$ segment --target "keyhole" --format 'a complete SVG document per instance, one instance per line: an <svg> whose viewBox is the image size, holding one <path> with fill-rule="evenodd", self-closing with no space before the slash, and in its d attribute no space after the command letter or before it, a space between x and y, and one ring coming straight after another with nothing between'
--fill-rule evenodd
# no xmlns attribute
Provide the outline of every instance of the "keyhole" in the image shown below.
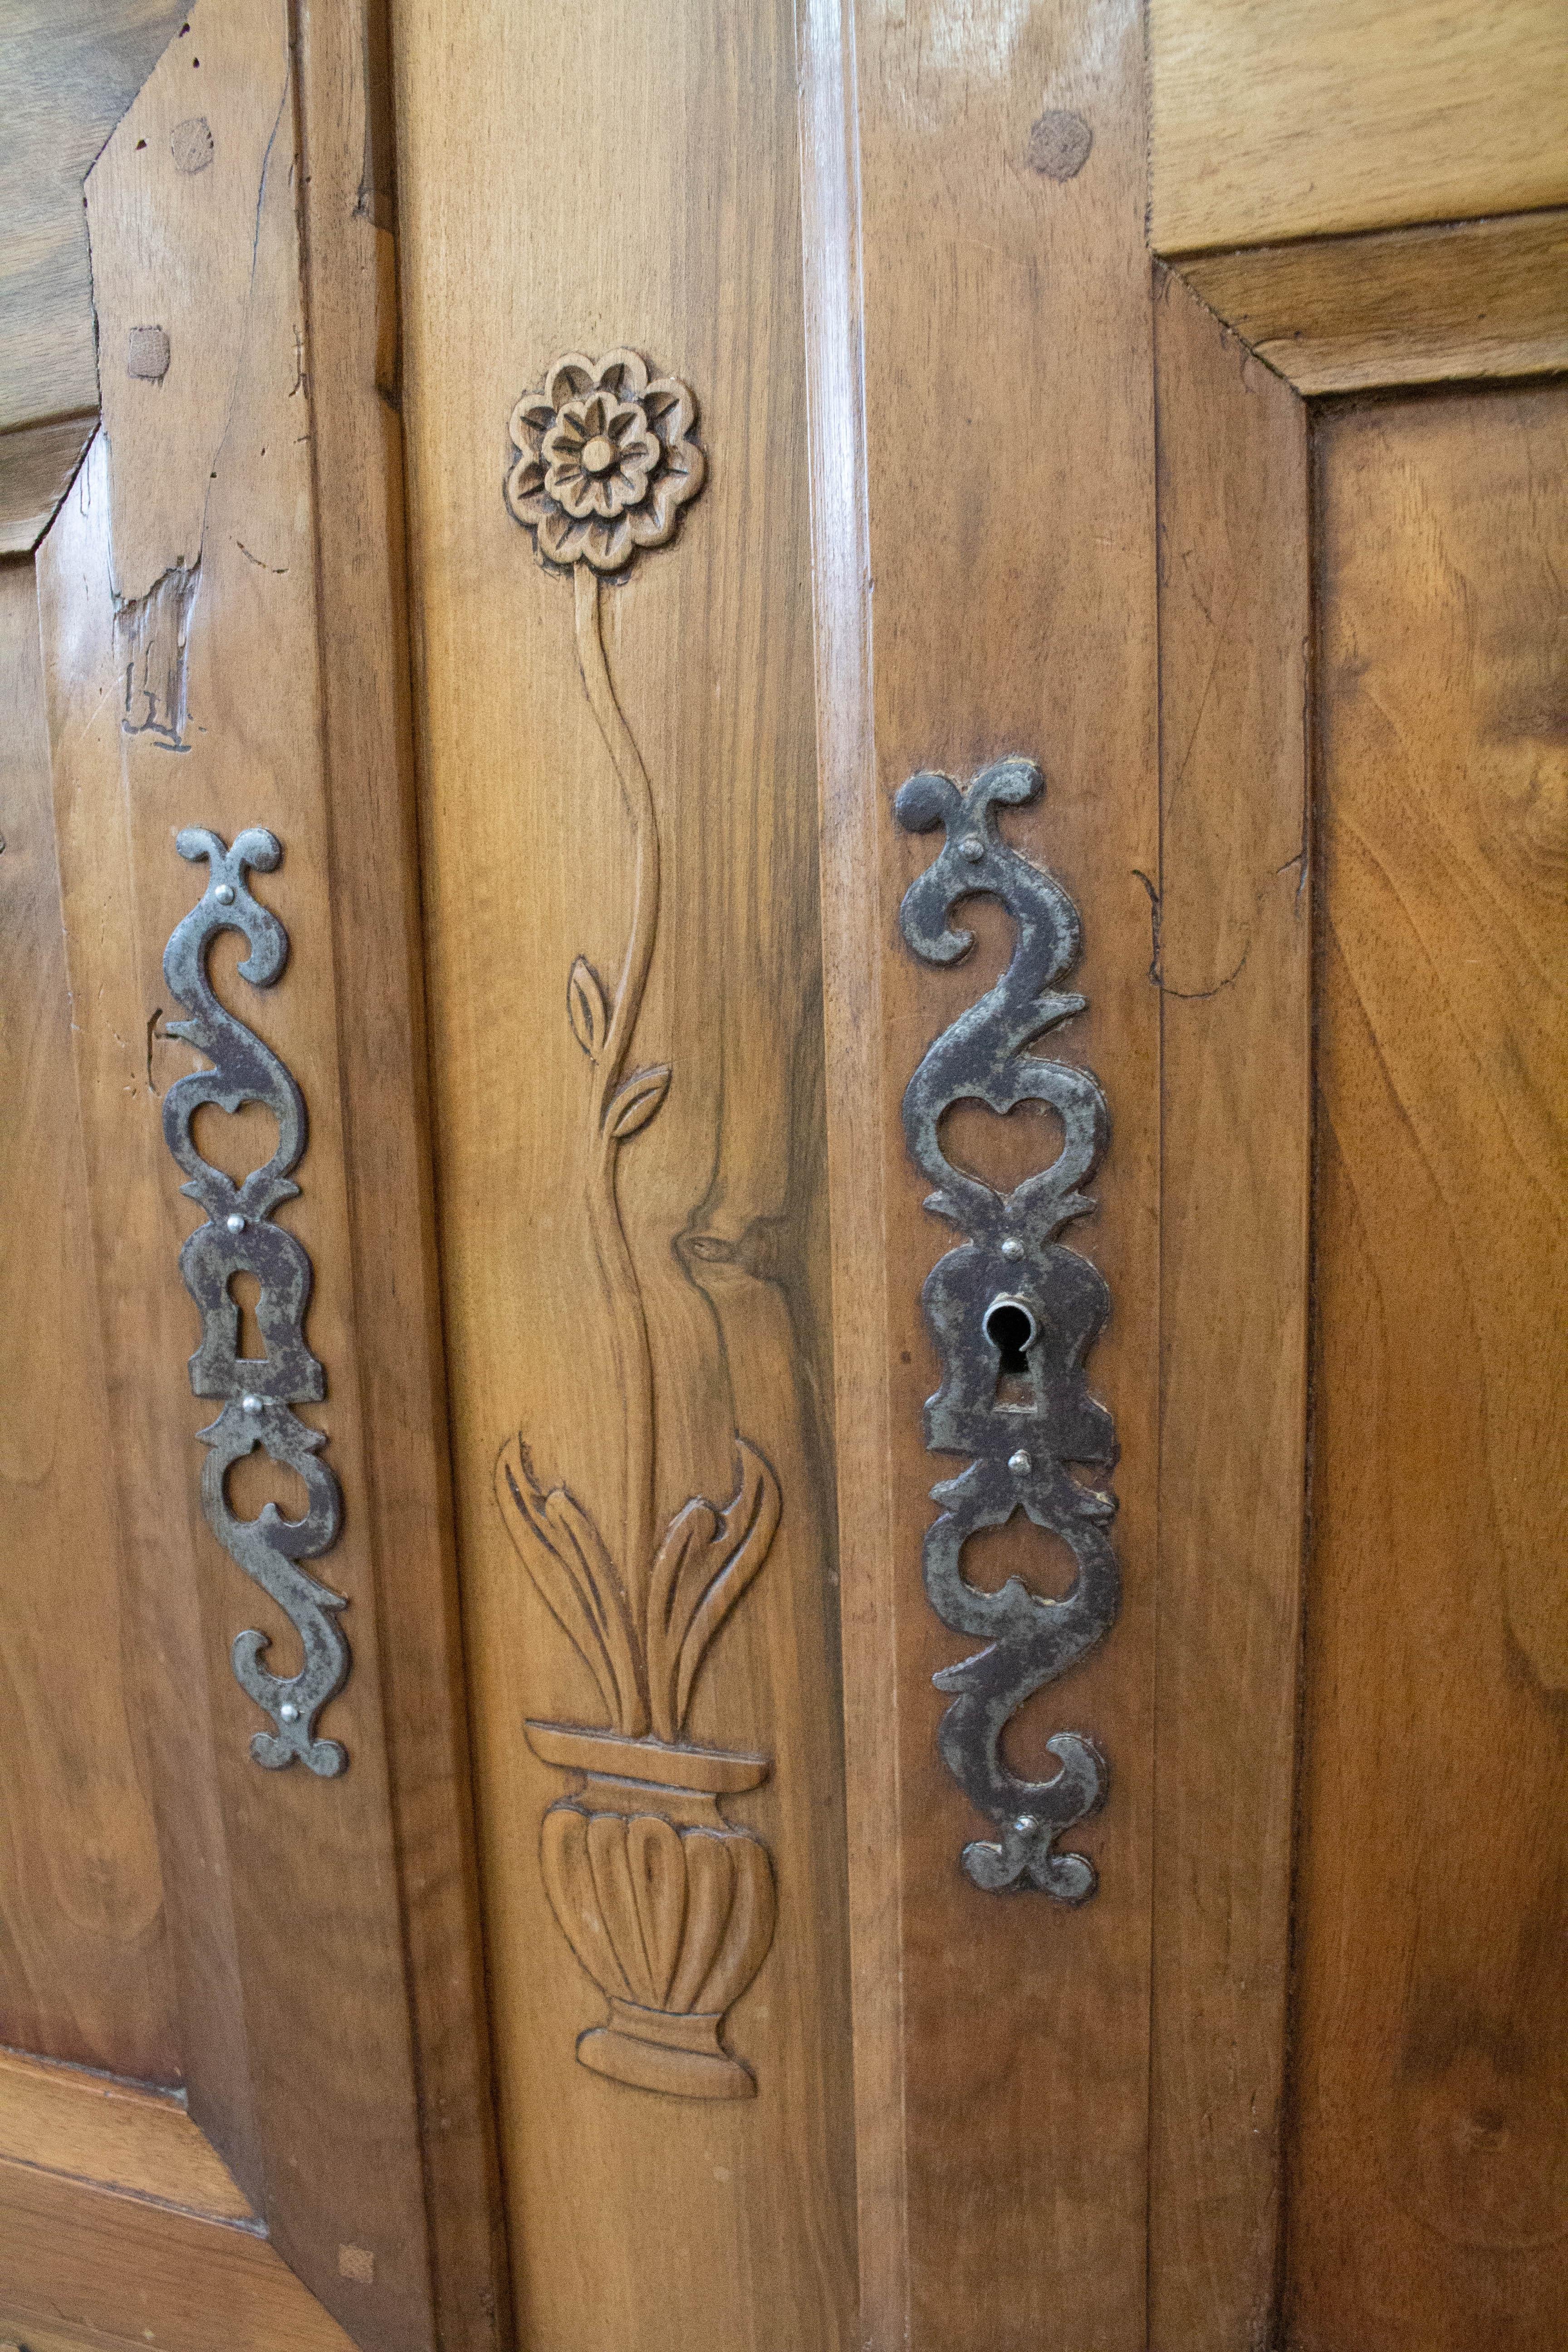
<svg viewBox="0 0 1568 2352"><path fill-rule="evenodd" d="M229 1296L238 1309L237 1338L237 1355L242 1361L264 1361L269 1353L255 1314L261 1292L258 1278L248 1270L241 1269L231 1275L228 1285Z"/></svg>
<svg viewBox="0 0 1568 2352"><path fill-rule="evenodd" d="M999 1353L995 1401L1002 1407L1029 1406L1033 1402L1027 1352L1037 1335L1038 1326L1032 1312L1017 1299L1001 1298L994 1302L984 1317L984 1330Z"/></svg>

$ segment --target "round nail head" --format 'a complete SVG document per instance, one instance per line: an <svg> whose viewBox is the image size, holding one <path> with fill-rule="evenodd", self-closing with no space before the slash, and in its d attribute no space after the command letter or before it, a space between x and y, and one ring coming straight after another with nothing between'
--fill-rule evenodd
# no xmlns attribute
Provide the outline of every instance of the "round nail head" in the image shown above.
<svg viewBox="0 0 1568 2352"><path fill-rule="evenodd" d="M258 1414L262 1410L263 1400L258 1395L247 1391L240 1400L242 1411L248 1414Z"/></svg>
<svg viewBox="0 0 1568 2352"><path fill-rule="evenodd" d="M969 862L978 862L984 856L984 843L979 835L971 835L963 837L959 844L960 854Z"/></svg>
<svg viewBox="0 0 1568 2352"><path fill-rule="evenodd" d="M279 1721L287 1723L296 1722L299 1717L299 1708L292 1701L284 1701L279 1708Z"/></svg>
<svg viewBox="0 0 1568 2352"><path fill-rule="evenodd" d="M1028 1474L1032 1466L1030 1455L1025 1451L1019 1450L1009 1456L1007 1465L1010 1471L1016 1476L1023 1476Z"/></svg>
<svg viewBox="0 0 1568 2352"><path fill-rule="evenodd" d="M1004 1258L1010 1262L1016 1262L1022 1259L1025 1254L1023 1243L1015 1236L1008 1236L1001 1243L1001 1253Z"/></svg>
<svg viewBox="0 0 1568 2352"><path fill-rule="evenodd" d="M231 1213L225 1220L226 1230L231 1234L237 1234L245 1229L246 1218L238 1213Z"/></svg>
<svg viewBox="0 0 1568 2352"><path fill-rule="evenodd" d="M236 895L234 886L226 882L217 885L215 889L214 896L217 903L226 906L234 902Z"/></svg>

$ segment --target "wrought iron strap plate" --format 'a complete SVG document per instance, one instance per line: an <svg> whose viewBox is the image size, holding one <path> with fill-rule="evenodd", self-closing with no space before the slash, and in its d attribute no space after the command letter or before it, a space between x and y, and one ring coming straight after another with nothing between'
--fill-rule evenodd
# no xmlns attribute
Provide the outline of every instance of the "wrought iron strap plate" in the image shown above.
<svg viewBox="0 0 1568 2352"><path fill-rule="evenodd" d="M999 898L1017 929L1012 959L1000 980L933 1042L912 1076L902 1102L910 1153L937 1188L924 1204L968 1235L936 1264L922 1290L925 1316L942 1359L942 1382L924 1411L928 1448L973 1457L967 1468L931 1489L942 1510L923 1539L924 1586L942 1622L988 1645L933 1678L953 1698L937 1734L942 1757L976 1808L999 1826L1000 1842L968 1843L962 1857L971 1879L990 1891L1030 1884L1068 1905L1088 1900L1098 1882L1086 1855L1056 1850L1056 1838L1105 1801L1110 1768L1091 1738L1064 1730L1047 1742L1061 1769L1048 1781L1024 1781L1003 1762L999 1745L1009 1717L1038 1688L1066 1672L1108 1633L1120 1609L1120 1571L1109 1533L1115 1496L1072 1475L1074 1465L1110 1474L1117 1451L1111 1417L1085 1388L1084 1360L1110 1310L1109 1289L1095 1265L1056 1238L1065 1224L1095 1206L1083 1191L1109 1139L1107 1104L1090 1073L1025 1051L1043 1033L1086 1008L1085 998L1055 988L1081 952L1079 917L1065 889L999 836L996 809L1034 801L1044 782L1034 762L1013 757L989 766L964 789L934 772L914 775L896 796L897 819L910 833L944 829L943 847L904 896L900 919L908 946L928 964L954 964L971 951L972 935L950 925L954 905L974 893ZM965 1097L1002 1114L1034 1100L1058 1112L1065 1137L1057 1159L1005 1194L949 1161L938 1138L942 1115ZM1007 1522L1018 1510L1071 1550L1077 1573L1063 1599L1042 1598L1013 1576L994 1593L973 1587L962 1573L963 1547L973 1533Z"/></svg>
<svg viewBox="0 0 1568 2352"><path fill-rule="evenodd" d="M300 1190L291 1177L307 1146L307 1115L300 1089L279 1056L216 999L206 972L210 943L224 929L238 930L249 945L238 975L257 989L271 986L285 970L289 943L283 924L247 888L247 870L274 870L283 855L275 835L257 827L239 834L231 848L206 829L190 828L176 835L181 856L210 866L206 890L170 937L163 962L165 980L190 1016L167 1029L208 1055L216 1066L177 1079L164 1097L162 1119L167 1146L187 1179L181 1189L207 1213L181 1249L180 1270L203 1319L200 1343L189 1364L195 1394L225 1401L217 1419L198 1433L208 1448L200 1486L206 1522L232 1559L280 1605L300 1635L304 1655L300 1673L281 1678L261 1664L270 1642L258 1628L241 1631L232 1645L233 1669L241 1686L272 1719L275 1728L254 1736L250 1754L268 1769L300 1760L323 1778L342 1772L348 1759L340 1742L315 1737L316 1717L347 1679L351 1651L334 1613L348 1604L300 1565L329 1550L342 1525L342 1490L320 1452L327 1441L289 1409L325 1395L324 1371L303 1337L313 1277L310 1259L297 1236L270 1222L272 1211ZM265 1106L278 1120L279 1142L272 1158L237 1182L203 1159L194 1141L193 1119L205 1104L233 1113L251 1101ZM304 1517L289 1521L269 1500L254 1521L237 1518L225 1495L227 1470L258 1445L304 1481L309 1503ZM264 1360L238 1356L239 1312L230 1284L242 1272L258 1282L257 1322L268 1350Z"/></svg>

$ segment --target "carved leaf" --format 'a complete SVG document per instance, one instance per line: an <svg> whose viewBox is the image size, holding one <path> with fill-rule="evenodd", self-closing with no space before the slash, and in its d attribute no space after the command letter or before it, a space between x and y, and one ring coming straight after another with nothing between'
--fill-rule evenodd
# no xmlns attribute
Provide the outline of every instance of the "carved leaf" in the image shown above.
<svg viewBox="0 0 1568 2352"><path fill-rule="evenodd" d="M671 1068L663 1066L635 1072L624 1084L607 1107L606 1126L609 1133L616 1141L625 1141L650 1121L663 1103L670 1083Z"/></svg>
<svg viewBox="0 0 1568 2352"><path fill-rule="evenodd" d="M498 1459L495 1482L498 1501L512 1541L537 1590L591 1669L614 1727L627 1737L642 1737L647 1729L647 1711L638 1671L637 1646L621 1577L593 1518L563 1487L544 1492L535 1479L527 1449L520 1437L508 1441Z"/></svg>
<svg viewBox="0 0 1568 2352"><path fill-rule="evenodd" d="M679 1739L701 1659L724 1620L763 1563L778 1523L781 1503L777 1479L763 1457L743 1440L737 1440L738 1490L722 1515L702 1498L692 1498L670 1523L653 1561L649 1585L647 1645L649 1696L656 1737L669 1741Z"/></svg>
<svg viewBox="0 0 1568 2352"><path fill-rule="evenodd" d="M591 1061L598 1060L609 1025L608 1011L600 980L584 958L579 955L572 966L568 982L568 1006L570 1022L575 1038Z"/></svg>

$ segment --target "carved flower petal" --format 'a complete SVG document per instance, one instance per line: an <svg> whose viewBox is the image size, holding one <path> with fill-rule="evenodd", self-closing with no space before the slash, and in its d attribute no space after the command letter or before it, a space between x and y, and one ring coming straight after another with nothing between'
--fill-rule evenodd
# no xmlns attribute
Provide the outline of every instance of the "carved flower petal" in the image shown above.
<svg viewBox="0 0 1568 2352"><path fill-rule="evenodd" d="M638 489L645 487L649 472L661 462L664 453L658 441L639 415L637 429L627 432L618 443L619 464L625 469L638 476Z"/></svg>
<svg viewBox="0 0 1568 2352"><path fill-rule="evenodd" d="M636 352L625 347L617 347L601 359L593 369L593 382L606 385L625 398L640 398L649 385L647 362Z"/></svg>
<svg viewBox="0 0 1568 2352"><path fill-rule="evenodd" d="M555 360L545 373L543 396L553 409L559 410L566 402L585 393L598 380L595 362L581 353L568 353Z"/></svg>
<svg viewBox="0 0 1568 2352"><path fill-rule="evenodd" d="M665 544L674 533L680 506L700 487L700 472L694 475L667 469L655 477L647 499L628 516L627 520L638 545L653 546Z"/></svg>
<svg viewBox="0 0 1568 2352"><path fill-rule="evenodd" d="M519 400L513 411L509 428L512 443L520 449L530 448L537 452L541 435L554 421L554 405L539 393L525 393Z"/></svg>
<svg viewBox="0 0 1568 2352"><path fill-rule="evenodd" d="M664 378L648 384L643 404L660 437L668 446L690 434L696 420L696 402L689 388L677 379Z"/></svg>
<svg viewBox="0 0 1568 2352"><path fill-rule="evenodd" d="M586 522L575 520L560 511L546 513L539 527L538 544L541 556L546 560L564 566L572 564L584 551L589 527Z"/></svg>
<svg viewBox="0 0 1568 2352"><path fill-rule="evenodd" d="M584 429L580 415L573 412L580 409L580 404L572 404L543 436L540 453L546 463L554 464L567 457L575 458L588 436Z"/></svg>
<svg viewBox="0 0 1568 2352"><path fill-rule="evenodd" d="M595 520L578 527L583 530L582 552L591 565L600 572L612 572L626 567L636 551L627 518L624 516L615 522Z"/></svg>
<svg viewBox="0 0 1568 2352"><path fill-rule="evenodd" d="M518 520L529 524L537 523L543 509L537 503L542 488L543 470L535 457L524 455L512 468L506 482L506 496L509 506Z"/></svg>
<svg viewBox="0 0 1568 2352"><path fill-rule="evenodd" d="M683 504L694 497L702 487L706 475L706 460L704 452L697 444L683 440L671 445L668 452L668 472L667 477L675 486L676 504Z"/></svg>
<svg viewBox="0 0 1568 2352"><path fill-rule="evenodd" d="M552 466L546 479L545 491L575 519L584 519L596 510L603 513L605 509L598 503L599 483L577 466L568 468Z"/></svg>

